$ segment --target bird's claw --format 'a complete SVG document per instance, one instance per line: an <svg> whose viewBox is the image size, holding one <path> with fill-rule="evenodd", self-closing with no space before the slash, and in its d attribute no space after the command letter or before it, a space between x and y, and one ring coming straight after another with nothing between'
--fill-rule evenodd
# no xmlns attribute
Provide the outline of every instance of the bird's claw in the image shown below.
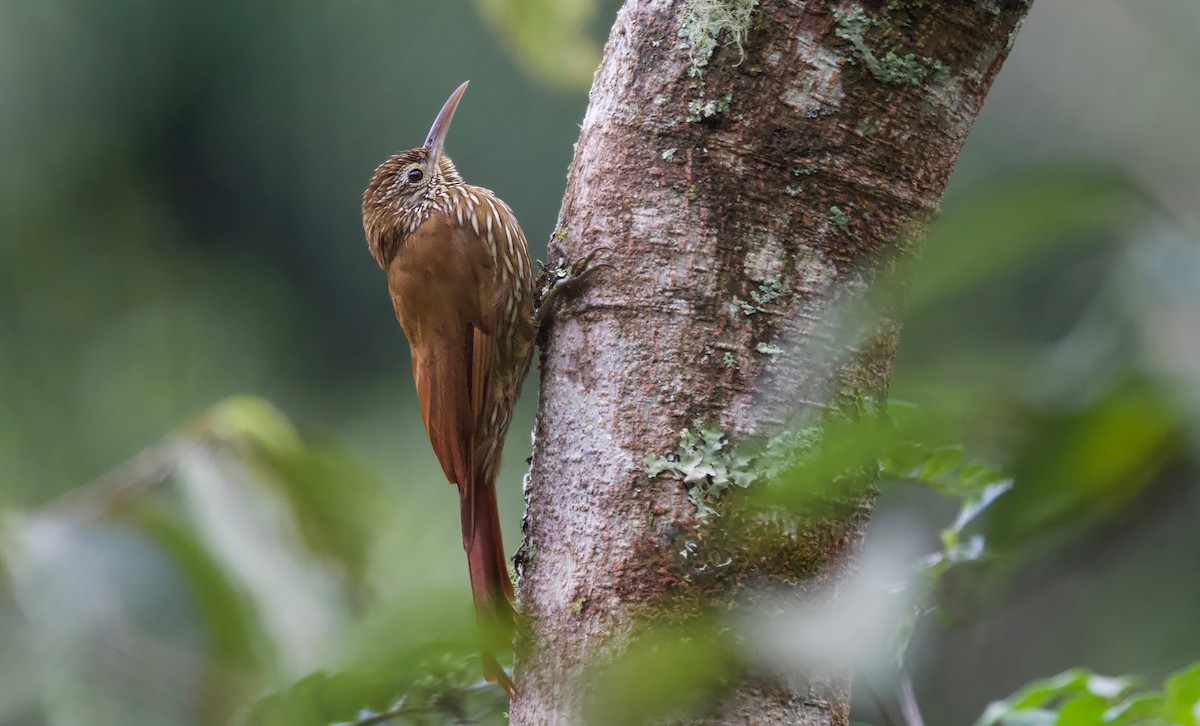
<svg viewBox="0 0 1200 726"><path fill-rule="evenodd" d="M575 288L589 275L597 270L605 267L613 269L613 264L596 260L611 252L611 248L604 246L596 247L580 261L572 265L564 265L565 256L557 242L552 241L548 248L551 258L558 260L553 267L548 266L544 268L538 288L539 293L535 313L536 319L539 327L556 302L567 292Z"/></svg>
<svg viewBox="0 0 1200 726"><path fill-rule="evenodd" d="M600 246L595 248L585 256L583 260L572 268L577 278L595 270L606 267L614 270L614 266L608 262L596 262L597 257L606 255L612 252L611 248L604 246Z"/></svg>

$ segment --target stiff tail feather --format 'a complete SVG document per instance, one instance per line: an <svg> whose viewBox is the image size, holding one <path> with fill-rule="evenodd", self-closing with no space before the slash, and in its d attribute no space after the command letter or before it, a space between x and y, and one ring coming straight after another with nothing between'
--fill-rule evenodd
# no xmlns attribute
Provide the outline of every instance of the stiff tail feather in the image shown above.
<svg viewBox="0 0 1200 726"><path fill-rule="evenodd" d="M489 483L470 487L460 487L460 506L464 546L467 556L473 600L482 640L481 647L484 675L488 682L497 683L508 693L510 699L516 698L517 693L514 683L496 659L495 653L511 650L513 637L517 627L517 615L511 604L514 595L505 560L494 485Z"/></svg>

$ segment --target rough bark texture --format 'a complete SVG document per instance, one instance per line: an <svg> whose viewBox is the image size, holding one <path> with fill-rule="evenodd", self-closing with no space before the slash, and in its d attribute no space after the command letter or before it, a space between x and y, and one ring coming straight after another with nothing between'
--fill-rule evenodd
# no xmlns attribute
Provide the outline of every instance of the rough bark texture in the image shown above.
<svg viewBox="0 0 1200 726"><path fill-rule="evenodd" d="M879 410L886 393L899 327L895 296L871 296L870 315L846 315L911 252L916 231L932 219L962 144L1028 8L1023 0L840 3L767 0L754 9L742 49L723 31L712 55L679 33L706 21L705 10L748 4L723 0L629 0L619 13L593 86L556 233L569 260L608 245L613 269L600 271L585 292L559 310L547 335L521 566L520 599L531 633L516 674L523 695L512 705L513 724L579 724L589 692L587 666L625 648L641 615L694 607L702 594L730 600L763 585L800 582L800 591L841 582L851 571L870 511L870 495L849 496L837 515L818 518L799 530L780 528L772 550L730 535L737 518L721 517L724 535L708 536L679 477L647 478L644 456L670 452L694 420L718 423L731 440L778 430L800 415L831 409ZM849 680L844 673L810 673L803 684L761 681L738 688L714 714L711 723L847 724ZM729 563L720 580L704 579L694 569L714 551ZM681 531L701 550L690 558L679 557ZM847 333L849 318L869 328Z"/></svg>

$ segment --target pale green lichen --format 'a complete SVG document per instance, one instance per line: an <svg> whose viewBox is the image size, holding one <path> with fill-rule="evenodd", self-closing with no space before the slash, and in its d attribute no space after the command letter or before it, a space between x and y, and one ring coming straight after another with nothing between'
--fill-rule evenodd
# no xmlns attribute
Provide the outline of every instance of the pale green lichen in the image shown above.
<svg viewBox="0 0 1200 726"><path fill-rule="evenodd" d="M676 148L671 148L662 152L661 157L664 161L672 162L676 156L677 150Z"/></svg>
<svg viewBox="0 0 1200 726"><path fill-rule="evenodd" d="M676 449L663 458L647 453L644 458L647 476L654 478L665 472L674 472L681 476L701 519L715 513L712 505L732 486L747 487L757 478L751 467L752 459L736 452L718 425L696 423L696 429L682 429Z"/></svg>
<svg viewBox="0 0 1200 726"><path fill-rule="evenodd" d="M700 122L724 114L729 110L733 94L727 93L713 98L705 98L703 95L688 102L688 109L689 113L687 120L694 123Z"/></svg>
<svg viewBox="0 0 1200 726"><path fill-rule="evenodd" d="M850 234L849 226L851 219L849 213L835 205L830 207L829 211L830 215L830 220L834 225L838 229L844 233Z"/></svg>
<svg viewBox="0 0 1200 726"><path fill-rule="evenodd" d="M783 471L810 455L819 442L819 429L812 427L772 437L763 445L736 446L730 442L718 424L695 421L693 429L684 429L674 450L662 457L649 453L643 457L647 476L652 479L668 472L680 475L697 510L697 518L704 519L716 513L714 506L731 487L746 488L758 481L773 479Z"/></svg>
<svg viewBox="0 0 1200 726"><path fill-rule="evenodd" d="M732 302L726 305L733 315L739 311L748 316L767 311L766 306L781 298L787 293L788 289L782 276L778 276L758 285L756 289L749 291L750 301L745 301L735 297Z"/></svg>
<svg viewBox="0 0 1200 726"><path fill-rule="evenodd" d="M783 349L775 345L767 343L759 343L756 348L761 353L768 355L778 355L784 353Z"/></svg>
<svg viewBox="0 0 1200 726"><path fill-rule="evenodd" d="M881 120L876 118L867 117L859 120L855 127L855 133L862 137L871 136L877 133L881 126Z"/></svg>
<svg viewBox="0 0 1200 726"><path fill-rule="evenodd" d="M712 54L722 42L734 46L739 54L739 65L745 58L744 46L759 0L689 0L680 23L679 35L687 40L689 50L690 74L695 77L703 76Z"/></svg>
<svg viewBox="0 0 1200 726"><path fill-rule="evenodd" d="M848 12L840 11L835 13L836 35L849 43L856 50L852 62L861 62L876 79L886 84L919 86L929 77L942 82L949 76L949 68L942 62L929 57L919 57L912 53L901 54L892 49L880 56L866 42L865 35L869 28L885 24L868 16L862 7L856 7Z"/></svg>

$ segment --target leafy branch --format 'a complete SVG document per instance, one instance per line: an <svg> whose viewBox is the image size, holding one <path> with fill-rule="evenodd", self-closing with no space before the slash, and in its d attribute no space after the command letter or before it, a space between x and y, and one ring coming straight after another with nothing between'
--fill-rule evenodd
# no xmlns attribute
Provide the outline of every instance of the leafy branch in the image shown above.
<svg viewBox="0 0 1200 726"><path fill-rule="evenodd" d="M1005 700L991 703L974 726L1169 726L1196 726L1200 717L1200 662L1168 676L1160 690L1140 691L1135 689L1138 680L1129 676L1109 677L1096 674L1086 669L1073 669L1053 677L1033 682Z"/></svg>

